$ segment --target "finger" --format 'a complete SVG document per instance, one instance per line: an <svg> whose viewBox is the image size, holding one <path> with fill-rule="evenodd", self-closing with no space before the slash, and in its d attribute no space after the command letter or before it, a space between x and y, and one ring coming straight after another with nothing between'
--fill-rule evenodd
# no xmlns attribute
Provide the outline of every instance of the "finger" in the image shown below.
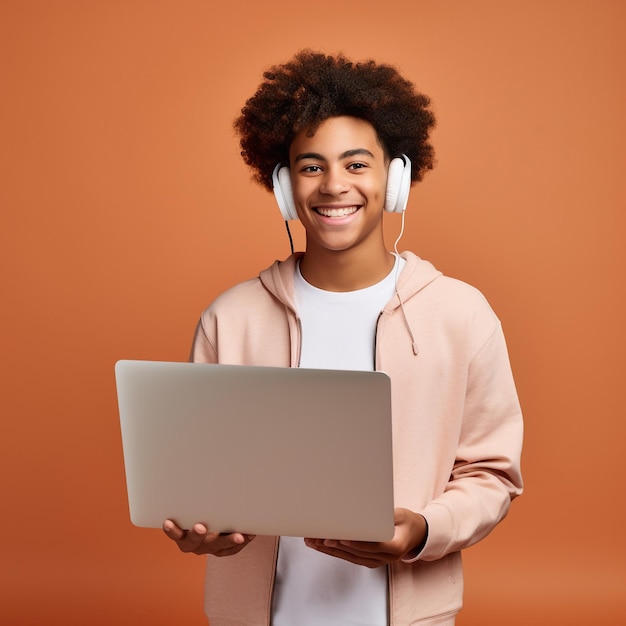
<svg viewBox="0 0 626 626"><path fill-rule="evenodd" d="M191 529L187 531L185 538L188 542L193 543L198 543L204 541L208 536L213 535L218 536L220 533L209 533L208 529L205 525L201 524L195 524Z"/></svg>
<svg viewBox="0 0 626 626"><path fill-rule="evenodd" d="M352 561L357 560L361 562L366 561L369 563L379 563L386 562L388 554L379 552L361 552L354 548L343 545L343 542L334 540L325 540L321 539L313 540L305 540L305 544L321 552L335 556L339 556Z"/></svg>
<svg viewBox="0 0 626 626"><path fill-rule="evenodd" d="M214 553L223 549L228 548L233 544L232 535L223 536L218 532L210 532L203 524L196 524L188 531L186 536L182 541L178 542L179 548L184 552L192 552L198 554Z"/></svg>
<svg viewBox="0 0 626 626"><path fill-rule="evenodd" d="M387 564L388 561L379 557L372 557L371 555L368 557L357 555L333 546L329 546L322 544L306 544L310 547L322 553L359 565L371 568L379 567Z"/></svg>
<svg viewBox="0 0 626 626"><path fill-rule="evenodd" d="M163 529L166 535L171 539L175 541L179 541L184 538L185 534L186 534L184 530L179 527L171 520L166 520L163 525Z"/></svg>
<svg viewBox="0 0 626 626"><path fill-rule="evenodd" d="M195 524L190 530L185 531L174 525L174 528L166 522L164 529L168 535L175 541L182 552L197 552L202 545L214 541L220 534L216 532L209 532L208 528L202 524Z"/></svg>
<svg viewBox="0 0 626 626"><path fill-rule="evenodd" d="M390 544L385 543L345 541L322 539L312 540L318 548L327 549L331 549L351 554L360 559L389 562L397 559L397 555Z"/></svg>
<svg viewBox="0 0 626 626"><path fill-rule="evenodd" d="M228 533L210 532L205 524L195 524L190 530L186 531L177 526L172 520L166 520L163 525L163 529L168 537L175 541L178 547L182 552L199 554L212 554L218 556L225 556L237 553L251 541L255 538L255 535L245 535L241 533Z"/></svg>
<svg viewBox="0 0 626 626"><path fill-rule="evenodd" d="M360 541L338 540L333 542L338 546L344 547L346 549L367 555L368 554L375 554L387 552L389 551L389 544L381 542L368 542ZM328 542L332 540L324 540Z"/></svg>
<svg viewBox="0 0 626 626"><path fill-rule="evenodd" d="M244 542L240 543L232 543L212 552L213 555L218 557L234 555L240 551L249 543L255 538L255 535L244 535Z"/></svg>

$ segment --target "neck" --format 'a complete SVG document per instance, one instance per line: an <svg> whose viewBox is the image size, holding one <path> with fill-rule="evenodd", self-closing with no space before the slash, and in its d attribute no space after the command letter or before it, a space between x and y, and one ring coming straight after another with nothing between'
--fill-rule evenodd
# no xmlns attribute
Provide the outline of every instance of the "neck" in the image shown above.
<svg viewBox="0 0 626 626"><path fill-rule="evenodd" d="M366 254L359 250L350 250L334 251L326 249L312 249L308 247L300 263L300 270L305 280L316 287L327 291L344 292L366 288L379 282L385 278L392 269L395 261L394 256L382 245L377 251Z"/></svg>

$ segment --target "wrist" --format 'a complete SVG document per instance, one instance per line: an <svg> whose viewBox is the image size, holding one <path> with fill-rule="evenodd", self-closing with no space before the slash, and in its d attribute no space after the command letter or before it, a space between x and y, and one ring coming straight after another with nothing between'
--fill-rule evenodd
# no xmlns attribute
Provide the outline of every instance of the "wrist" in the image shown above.
<svg viewBox="0 0 626 626"><path fill-rule="evenodd" d="M417 559L427 543L429 530L428 523L423 515L417 514L418 522L418 527L422 530L418 533L418 537L414 546L404 554L401 560L404 562L411 562Z"/></svg>

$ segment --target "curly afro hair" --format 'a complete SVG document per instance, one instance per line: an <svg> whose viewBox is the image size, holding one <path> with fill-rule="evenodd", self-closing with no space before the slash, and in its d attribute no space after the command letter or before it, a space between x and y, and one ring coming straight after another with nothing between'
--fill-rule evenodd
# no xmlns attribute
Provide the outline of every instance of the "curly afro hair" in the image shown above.
<svg viewBox="0 0 626 626"><path fill-rule="evenodd" d="M435 117L429 109L430 98L416 91L411 82L403 78L393 66L377 63L372 60L354 63L341 54L332 56L304 49L296 54L289 62L272 67L263 74L264 79L254 95L247 102L233 125L240 137L242 158L254 171L254 179L268 190L272 190L272 172L278 162L289 163L289 146L297 133L306 128L311 137L321 122L331 117L346 115L364 119L372 125L387 156L391 158L405 153L412 161L412 181L420 181L425 172L434 166L434 150L428 142L429 133L435 124Z"/></svg>

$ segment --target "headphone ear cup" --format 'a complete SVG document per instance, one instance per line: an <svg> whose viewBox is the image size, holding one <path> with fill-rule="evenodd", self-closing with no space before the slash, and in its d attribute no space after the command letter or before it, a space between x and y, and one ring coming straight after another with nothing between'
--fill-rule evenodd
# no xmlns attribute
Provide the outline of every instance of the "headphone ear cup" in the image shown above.
<svg viewBox="0 0 626 626"><path fill-rule="evenodd" d="M279 163L274 169L272 177L274 194L284 221L298 219L294 201L292 188L289 168L283 166Z"/></svg>
<svg viewBox="0 0 626 626"><path fill-rule="evenodd" d="M385 210L389 212L403 213L406 208L411 184L411 164L410 160L405 154L401 157L395 158L389 164L385 203Z"/></svg>

